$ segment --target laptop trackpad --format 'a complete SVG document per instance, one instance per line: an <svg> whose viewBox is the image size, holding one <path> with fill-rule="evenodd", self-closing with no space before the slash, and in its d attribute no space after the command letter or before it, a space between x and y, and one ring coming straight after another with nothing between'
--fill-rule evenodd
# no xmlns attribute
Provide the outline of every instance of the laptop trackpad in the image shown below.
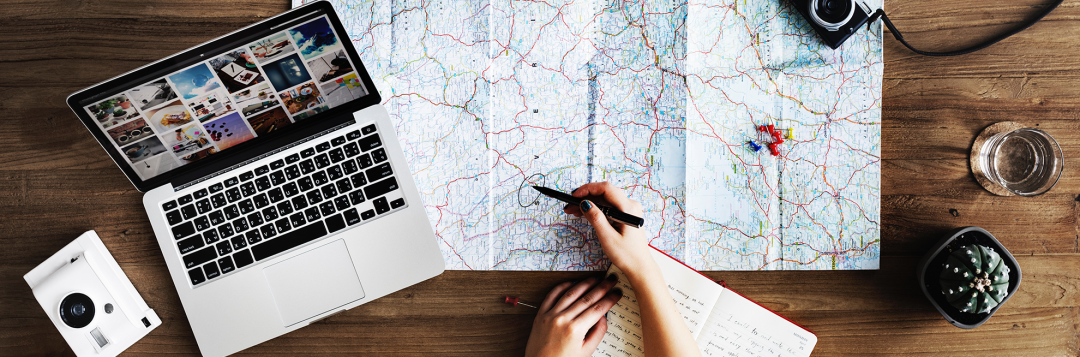
<svg viewBox="0 0 1080 357"><path fill-rule="evenodd" d="M275 300L278 311L284 326L288 327L358 300L365 296L347 248L342 239L264 268L263 272Z"/></svg>

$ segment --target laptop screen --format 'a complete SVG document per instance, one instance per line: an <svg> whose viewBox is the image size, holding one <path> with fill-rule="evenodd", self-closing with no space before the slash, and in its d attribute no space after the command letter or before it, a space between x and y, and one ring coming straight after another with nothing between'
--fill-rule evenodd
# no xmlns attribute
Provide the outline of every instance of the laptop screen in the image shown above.
<svg viewBox="0 0 1080 357"><path fill-rule="evenodd" d="M307 121L317 121L327 117L319 115L369 94L367 75L354 59L347 35L336 30L326 13L280 27L246 34L246 40L237 45L199 54L196 61L188 61L142 81L111 90L109 95L88 98L79 103L94 125L88 125L109 152L109 146L120 153L119 166L130 166L129 176L133 173L145 181L230 150L244 143L256 142Z"/></svg>

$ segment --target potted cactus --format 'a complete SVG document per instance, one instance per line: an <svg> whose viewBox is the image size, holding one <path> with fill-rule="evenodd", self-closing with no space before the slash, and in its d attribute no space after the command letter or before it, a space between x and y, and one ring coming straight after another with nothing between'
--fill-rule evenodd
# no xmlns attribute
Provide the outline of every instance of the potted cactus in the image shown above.
<svg viewBox="0 0 1080 357"><path fill-rule="evenodd" d="M990 318L1013 294L1017 290L1021 277L1021 271L1015 259L990 233L978 227L963 227L951 231L923 257L917 273L919 282L925 295L946 320L958 327L968 329L978 327Z"/></svg>

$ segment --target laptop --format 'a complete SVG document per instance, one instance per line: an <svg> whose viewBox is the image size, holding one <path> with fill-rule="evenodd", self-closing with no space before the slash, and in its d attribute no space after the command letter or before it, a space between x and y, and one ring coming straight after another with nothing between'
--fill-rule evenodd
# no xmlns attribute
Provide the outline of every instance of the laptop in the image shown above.
<svg viewBox="0 0 1080 357"><path fill-rule="evenodd" d="M228 355L438 275L445 269L441 253L391 120L370 77L329 2L321 1L299 7L72 94L66 102L143 196L144 207L201 351L206 356Z"/></svg>

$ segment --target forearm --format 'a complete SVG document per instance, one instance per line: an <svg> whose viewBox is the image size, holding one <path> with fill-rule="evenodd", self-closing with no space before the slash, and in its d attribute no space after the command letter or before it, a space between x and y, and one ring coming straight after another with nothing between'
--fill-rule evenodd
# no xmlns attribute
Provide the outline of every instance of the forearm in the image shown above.
<svg viewBox="0 0 1080 357"><path fill-rule="evenodd" d="M681 314L677 311L666 283L656 263L650 259L634 272L626 274L628 279L635 292L639 306L644 343L645 355L649 357L668 356L700 356L700 352Z"/></svg>

